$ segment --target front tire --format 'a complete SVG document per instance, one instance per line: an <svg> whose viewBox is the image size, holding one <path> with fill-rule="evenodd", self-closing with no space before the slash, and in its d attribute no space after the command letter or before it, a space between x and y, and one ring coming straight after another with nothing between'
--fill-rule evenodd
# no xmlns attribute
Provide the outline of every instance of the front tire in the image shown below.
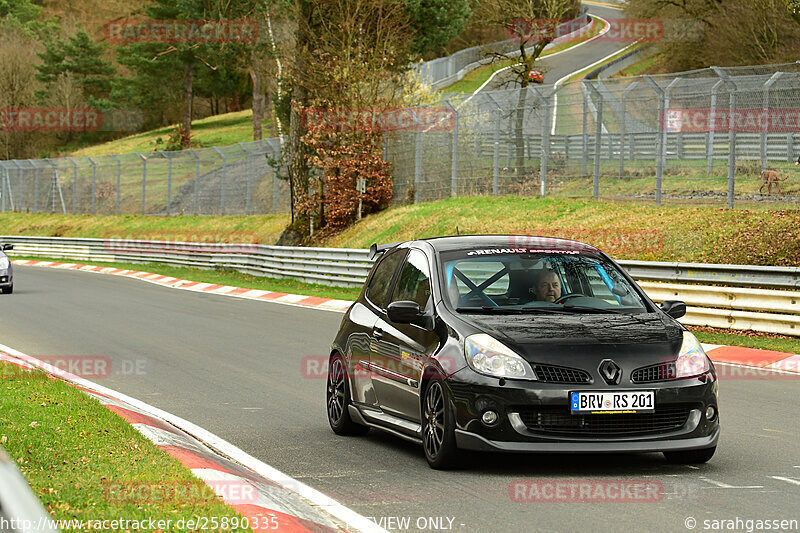
<svg viewBox="0 0 800 533"><path fill-rule="evenodd" d="M423 403L423 421L422 430L423 446L426 458L431 468L436 469L450 469L455 467L459 464L460 454L456 445L454 429L455 423L447 392L440 379L434 378L426 388Z"/></svg>
<svg viewBox="0 0 800 533"><path fill-rule="evenodd" d="M332 430L338 435L364 435L369 431L369 427L358 424L352 420L349 413L350 397L348 374L344 360L341 355L337 354L330 357L326 391L326 407L328 420Z"/></svg>
<svg viewBox="0 0 800 533"><path fill-rule="evenodd" d="M700 464L709 461L713 456L716 450L716 446L710 448L694 450L671 452L663 452L665 457L668 462L676 464Z"/></svg>
<svg viewBox="0 0 800 533"><path fill-rule="evenodd" d="M13 284L5 288L4 286L2 289L2 293L5 294L9 294L13 293Z"/></svg>

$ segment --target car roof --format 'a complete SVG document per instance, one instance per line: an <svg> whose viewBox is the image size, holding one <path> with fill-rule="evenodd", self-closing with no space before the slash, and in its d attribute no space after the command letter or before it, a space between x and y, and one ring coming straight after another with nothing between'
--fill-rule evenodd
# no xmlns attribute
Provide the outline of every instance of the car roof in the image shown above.
<svg viewBox="0 0 800 533"><path fill-rule="evenodd" d="M523 248L531 252L564 251L576 251L580 253L601 253L600 249L582 242L565 239L542 236L520 235L462 235L458 236L437 237L418 240L428 243L438 252L444 252L480 248L518 249Z"/></svg>

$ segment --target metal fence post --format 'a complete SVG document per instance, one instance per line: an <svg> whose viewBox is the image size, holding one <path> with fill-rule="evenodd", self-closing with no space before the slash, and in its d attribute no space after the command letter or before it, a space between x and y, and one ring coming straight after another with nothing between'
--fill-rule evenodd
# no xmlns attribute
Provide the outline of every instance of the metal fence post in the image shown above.
<svg viewBox="0 0 800 533"><path fill-rule="evenodd" d="M141 159L143 167L142 168L142 182L141 205L141 211L144 216L146 209L146 182L147 164L147 160L140 152L135 152L137 156Z"/></svg>
<svg viewBox="0 0 800 533"><path fill-rule="evenodd" d="M458 151L459 129L459 119L458 110L448 101L444 102L451 107L453 114L452 148L451 155L451 197L458 197Z"/></svg>
<svg viewBox="0 0 800 533"><path fill-rule="evenodd" d="M664 169L662 155L662 151L665 138L657 128L656 135L656 176L655 199L656 205L661 205L662 182ZM643 77L657 94L659 101L658 119L657 122L659 129L664 129L664 115L665 111L664 90L648 75L643 75Z"/></svg>
<svg viewBox="0 0 800 533"><path fill-rule="evenodd" d="M493 159L493 177L492 192L493 196L499 196L499 154L501 131L502 124L501 123L502 108L494 98L489 93L485 93L486 95L496 107L496 111L494 116L494 120Z"/></svg>
<svg viewBox="0 0 800 533"><path fill-rule="evenodd" d="M91 200L91 214L95 216L96 208L96 169L97 165L90 157L86 157L92 166L92 177Z"/></svg>
<svg viewBox="0 0 800 533"><path fill-rule="evenodd" d="M242 141L236 144L245 152L245 156L247 160L247 172L246 195L246 203L245 214L251 214L251 201L252 179L253 170L252 169L252 154Z"/></svg>
<svg viewBox="0 0 800 533"><path fill-rule="evenodd" d="M538 89L531 87L532 91L542 103L542 115L543 117L542 124L541 154L540 159L540 197L546 197L546 185L549 161L550 143L550 112L552 93L546 98Z"/></svg>
<svg viewBox="0 0 800 533"><path fill-rule="evenodd" d="M727 209L734 209L735 187L736 142L735 122L733 119L733 115L737 107L737 94L738 88L728 74L719 67L713 66L711 68L715 71L718 76L728 84L729 88L729 143L728 166L728 178Z"/></svg>
<svg viewBox="0 0 800 533"><path fill-rule="evenodd" d="M221 180L221 189L220 206L221 214L224 215L226 214L225 206L226 202L226 190L227 186L226 182L227 164L227 159L220 149L218 147L214 147L214 150L219 154L222 159Z"/></svg>
<svg viewBox="0 0 800 533"><path fill-rule="evenodd" d="M192 156L195 160L195 171L194 188L195 210L195 215L200 215L199 202L199 183L200 163L200 159L191 147L188 151Z"/></svg>
<svg viewBox="0 0 800 533"><path fill-rule="evenodd" d="M719 79L712 88L710 116L709 119L709 127L710 131L707 135L707 145L706 149L707 157L707 175L711 175L713 168L713 161L715 136L717 112L717 103L719 87L724 81Z"/></svg>
<svg viewBox="0 0 800 533"><path fill-rule="evenodd" d="M768 115L770 107L769 95L772 86L784 73L779 71L773 74L765 83L763 87L763 109L764 115ZM761 134L761 142L760 146L761 156L761 169L766 171L767 163L767 139L770 121L768 119L764 121L764 128Z"/></svg>
<svg viewBox="0 0 800 533"><path fill-rule="evenodd" d="M77 194L78 174L78 170L77 163L70 157L65 158L69 161L73 168L73 188L72 211L73 215L77 213Z"/></svg>
<svg viewBox="0 0 800 533"><path fill-rule="evenodd" d="M168 162L167 192L166 213L168 216L170 213L171 195L172 173L172 161L167 152L160 149L159 153L162 157L166 158Z"/></svg>
<svg viewBox="0 0 800 533"><path fill-rule="evenodd" d="M27 160L34 170L34 212L38 213L39 200L38 196L39 190L39 169L33 161L32 159L27 159Z"/></svg>
<svg viewBox="0 0 800 533"><path fill-rule="evenodd" d="M626 88L621 97L621 107L620 130L619 161L619 177L622 178L624 174L624 162L625 142L625 138L627 131L627 110L626 112L627 97L630 92L638 86L639 81L635 81Z"/></svg>
<svg viewBox="0 0 800 533"><path fill-rule="evenodd" d="M9 191L10 193L10 186L8 193L5 189L8 182L8 171L2 161L0 164L3 168L3 182L1 187L0 185L0 197L2 200L2 212L6 212L6 198Z"/></svg>
<svg viewBox="0 0 800 533"><path fill-rule="evenodd" d="M420 194L422 163L422 137L421 124L417 118L417 124L415 136L415 160L414 183L414 204L419 203L420 199Z"/></svg>
<svg viewBox="0 0 800 533"><path fill-rule="evenodd" d="M116 206L115 211L118 216L120 213L120 193L121 163L120 159L114 154L109 154L109 156L115 160L117 164L116 189Z"/></svg>
<svg viewBox="0 0 800 533"><path fill-rule="evenodd" d="M582 148L581 171L581 175L584 176L588 175L587 167L588 163L588 121L587 117L589 112L588 105L589 94L584 84L581 85L583 96L582 130Z"/></svg>
<svg viewBox="0 0 800 533"><path fill-rule="evenodd" d="M593 159L594 159L593 178L593 197L596 201L599 197L600 165L603 119L603 100L602 96L599 92L588 80L584 80L582 84L586 89L586 95L590 91L598 100L596 104L595 133Z"/></svg>

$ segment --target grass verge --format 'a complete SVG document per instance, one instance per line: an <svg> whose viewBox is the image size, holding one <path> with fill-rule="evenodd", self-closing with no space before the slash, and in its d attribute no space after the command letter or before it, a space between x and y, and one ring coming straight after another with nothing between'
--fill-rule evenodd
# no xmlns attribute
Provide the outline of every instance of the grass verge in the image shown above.
<svg viewBox="0 0 800 533"><path fill-rule="evenodd" d="M252 110L227 113L192 121L192 138L193 148L231 145L240 142L249 142L253 140L252 117ZM156 141L159 137L165 142L174 130L176 125L171 125L165 127L136 134L112 141L75 150L70 155L74 157L83 156L97 156L112 153L118 154L136 152L146 153L156 149ZM268 131L270 123L268 119L264 124L264 128Z"/></svg>
<svg viewBox="0 0 800 533"><path fill-rule="evenodd" d="M130 520L169 519L173 521L201 516L234 518L239 516L178 461L159 449L139 433L127 422L79 390L59 380L51 380L41 371L27 373L8 363L0 363L0 399L0 441L51 515L57 520L111 520L121 518ZM144 503L131 493L119 491L120 484L131 489L144 488L149 497ZM164 494L169 496L156 499L153 494Z"/></svg>
<svg viewBox="0 0 800 533"><path fill-rule="evenodd" d="M222 216L218 217L200 216L184 216L162 217L135 215L106 215L102 216L17 213L0 213L0 226L2 234L47 236L58 237L114 238L200 242L241 242L263 244L274 244L290 220L288 215Z"/></svg>
<svg viewBox="0 0 800 533"><path fill-rule="evenodd" d="M153 263L134 263L104 262L94 260L90 264L159 274L192 281L270 291L347 300L355 300L360 292L360 288L335 287L324 285L306 283L292 279L283 279L255 276L243 273L230 269L220 269L212 270L184 267L177 267ZM11 259L21 259L67 263L84 263L83 261L29 256L17 256L10 252ZM15 289L24 286L24 277L17 272L15 276Z"/></svg>
<svg viewBox="0 0 800 533"><path fill-rule="evenodd" d="M752 331L743 331L734 335L725 329L693 326L687 326L701 342L713 344L728 345L790 353L800 354L800 338Z"/></svg>
<svg viewBox="0 0 800 533"><path fill-rule="evenodd" d="M344 231L318 244L324 246L355 248L366 248L373 242L390 242L455 234L457 225L461 234L505 234L542 235L580 240L597 246L618 259L789 266L800 266L800 210L730 210L720 207L669 205L659 207L643 202L620 202L511 196L497 197L458 197L434 202L397 207L366 217Z"/></svg>

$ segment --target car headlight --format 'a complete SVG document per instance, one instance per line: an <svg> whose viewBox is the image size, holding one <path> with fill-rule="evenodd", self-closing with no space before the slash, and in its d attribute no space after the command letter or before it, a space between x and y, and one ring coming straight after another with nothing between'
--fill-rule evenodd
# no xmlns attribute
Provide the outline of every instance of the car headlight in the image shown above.
<svg viewBox="0 0 800 533"><path fill-rule="evenodd" d="M710 361L696 337L688 331L684 331L682 345L676 363L676 378L687 378L701 375L709 371L711 366Z"/></svg>
<svg viewBox="0 0 800 533"><path fill-rule="evenodd" d="M8 257L0 257L0 270L9 268L9 261Z"/></svg>
<svg viewBox="0 0 800 533"><path fill-rule="evenodd" d="M474 334L465 339L465 354L468 365L474 370L479 373L495 377L536 380L536 376L529 364L512 350L487 334Z"/></svg>

